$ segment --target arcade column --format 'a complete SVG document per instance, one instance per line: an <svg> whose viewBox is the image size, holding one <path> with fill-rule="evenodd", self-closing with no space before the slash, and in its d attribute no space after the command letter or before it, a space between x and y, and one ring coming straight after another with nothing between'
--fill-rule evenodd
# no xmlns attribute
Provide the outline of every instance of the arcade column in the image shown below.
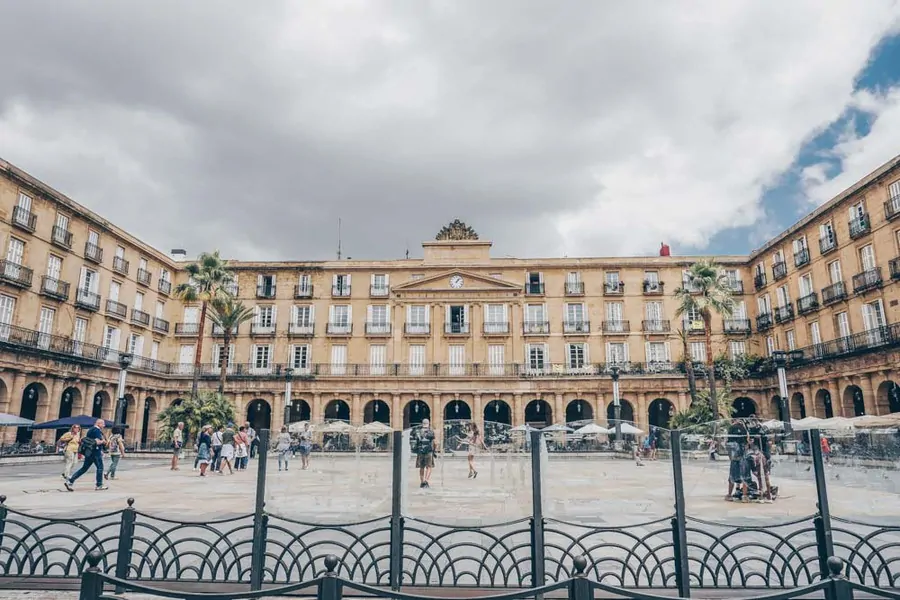
<svg viewBox="0 0 900 600"><path fill-rule="evenodd" d="M873 387L871 374L864 374L859 376L859 385L863 393L864 405L866 415L875 415L877 411L877 406L876 399Z"/></svg>
<svg viewBox="0 0 900 600"><path fill-rule="evenodd" d="M363 425L363 416L361 413L360 398L360 394L356 393L352 395L351 413L350 416L351 421L350 424L357 427Z"/></svg>
<svg viewBox="0 0 900 600"><path fill-rule="evenodd" d="M401 403L401 398L399 394L393 394L391 402L391 428L398 431L403 429L403 415Z"/></svg>
<svg viewBox="0 0 900 600"><path fill-rule="evenodd" d="M565 424L566 420L565 409L563 401L563 393L556 393L554 403L554 415L553 424Z"/></svg>
<svg viewBox="0 0 900 600"><path fill-rule="evenodd" d="M525 424L525 418L522 394L514 394L514 402L512 420L513 426L519 426Z"/></svg>
<svg viewBox="0 0 900 600"><path fill-rule="evenodd" d="M477 424L479 431L484 432L484 412L482 404L482 395L477 393L473 395L473 408L472 421Z"/></svg>

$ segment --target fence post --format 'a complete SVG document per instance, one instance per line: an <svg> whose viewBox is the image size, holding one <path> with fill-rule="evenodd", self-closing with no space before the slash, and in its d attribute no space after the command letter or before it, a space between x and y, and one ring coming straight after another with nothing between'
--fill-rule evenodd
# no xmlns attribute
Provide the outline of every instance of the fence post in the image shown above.
<svg viewBox="0 0 900 600"><path fill-rule="evenodd" d="M832 556L827 559L828 577L830 584L825 590L825 594L826 600L852 600L854 596L852 587L850 583L843 574L844 568L844 561L838 557Z"/></svg>
<svg viewBox="0 0 900 600"><path fill-rule="evenodd" d="M540 449L542 444L541 434L538 430L529 432L531 440L532 494L531 545L532 573L532 587L539 587L545 585L546 580L545 567L545 554L544 531L542 476Z"/></svg>
<svg viewBox="0 0 900 600"><path fill-rule="evenodd" d="M821 449L820 434L819 429L813 429L809 431L811 451L815 475L816 489L817 494L818 522L814 522L816 534L820 568L820 574L823 579L829 576L829 559L834 556L834 548L829 503L824 468L824 463Z"/></svg>
<svg viewBox="0 0 900 600"><path fill-rule="evenodd" d="M103 592L103 581L100 576L101 574L98 566L102 559L101 553L95 549L87 555L88 568L82 572L79 600L98 600Z"/></svg>
<svg viewBox="0 0 900 600"><path fill-rule="evenodd" d="M402 584L403 548L403 528L402 505L403 483L402 471L404 467L403 460L403 431L393 431L392 436L392 509L390 525L390 546L389 583L392 590L399 590Z"/></svg>
<svg viewBox="0 0 900 600"><path fill-rule="evenodd" d="M127 508L123 510L121 519L117 553L116 568L115 574L118 579L127 579L129 574L129 569L133 547L133 538L135 529L136 513L135 509L133 508L134 498L127 498ZM120 594L124 592L123 588L116 586L116 593Z"/></svg>
<svg viewBox="0 0 900 600"><path fill-rule="evenodd" d="M671 435L671 450L673 465L673 475L675 502L675 515L671 521L673 532L673 541L675 576L679 596L683 598L690 598L690 577L687 546L686 519L686 506L684 488L682 455L680 437L682 433L678 430L672 430Z"/></svg>
<svg viewBox="0 0 900 600"><path fill-rule="evenodd" d="M340 600L342 596L342 588L341 583L337 577L336 571L339 561L336 555L327 555L324 560L326 571L323 575L319 583L317 596L318 600Z"/></svg>
<svg viewBox="0 0 900 600"><path fill-rule="evenodd" d="M265 499L266 470L269 447L269 429L263 429L258 433L259 449L256 493L253 534L251 557L251 591L261 590L265 566L267 523L268 519L264 512Z"/></svg>
<svg viewBox="0 0 900 600"><path fill-rule="evenodd" d="M587 559L584 555L573 558L573 577L569 583L569 600L593 600L594 593L586 576L586 571L588 563Z"/></svg>
<svg viewBox="0 0 900 600"><path fill-rule="evenodd" d="M4 495L0 495L0 548L2 548L3 541L5 532L5 528L8 514L8 509L5 504L7 497Z"/></svg>

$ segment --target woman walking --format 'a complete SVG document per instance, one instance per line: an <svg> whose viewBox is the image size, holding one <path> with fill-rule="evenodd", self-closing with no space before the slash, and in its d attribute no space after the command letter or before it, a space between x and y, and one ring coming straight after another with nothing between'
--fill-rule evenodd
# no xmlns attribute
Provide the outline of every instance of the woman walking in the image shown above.
<svg viewBox="0 0 900 600"><path fill-rule="evenodd" d="M234 438L235 452L235 469L240 471L246 469L248 457L249 445L249 441L246 435L244 426L241 426Z"/></svg>
<svg viewBox="0 0 900 600"><path fill-rule="evenodd" d="M108 471L103 475L107 480L116 478L117 467L122 456L125 452L123 437L121 428L115 428L107 443L107 447L111 461Z"/></svg>
<svg viewBox="0 0 900 600"><path fill-rule="evenodd" d="M229 423L222 435L222 445L219 463L216 468L220 475L225 475L221 465L226 464L229 470L229 474L233 474L232 462L235 457L235 439L236 435L233 428L233 424Z"/></svg>
<svg viewBox="0 0 900 600"><path fill-rule="evenodd" d="M483 437L476 423L471 423L472 428L466 438L462 439L463 443L468 444L468 453L467 455L469 471L468 478L477 478L478 472L475 467L475 457L480 450L487 450Z"/></svg>
<svg viewBox="0 0 900 600"><path fill-rule="evenodd" d="M311 433L309 429L309 423L307 422L298 437L299 439L299 443L298 447L300 452L302 469L305 470L309 469L310 455L312 446Z"/></svg>
<svg viewBox="0 0 900 600"><path fill-rule="evenodd" d="M78 451L81 439L81 430L80 426L76 424L71 426L70 431L61 436L59 443L64 449L65 464L62 476L67 480L71 477L73 471L77 460Z"/></svg>
<svg viewBox="0 0 900 600"><path fill-rule="evenodd" d="M288 468L289 454L291 450L291 437L287 426L283 426L277 440L277 444L276 449L278 453L278 470L281 471L283 462L285 472Z"/></svg>
<svg viewBox="0 0 900 600"><path fill-rule="evenodd" d="M210 433L212 429L212 425L205 425L201 430L198 442L198 460L201 477L205 477L209 465L211 461L211 449L212 441Z"/></svg>

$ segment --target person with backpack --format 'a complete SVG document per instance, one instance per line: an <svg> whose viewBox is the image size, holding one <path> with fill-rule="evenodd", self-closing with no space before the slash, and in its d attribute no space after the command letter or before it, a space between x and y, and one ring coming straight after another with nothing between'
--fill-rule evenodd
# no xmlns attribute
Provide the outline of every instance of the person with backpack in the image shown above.
<svg viewBox="0 0 900 600"><path fill-rule="evenodd" d="M124 430L118 427L113 430L112 434L107 443L107 449L110 456L110 467L105 476L107 480L116 478L116 474L119 462L125 451L123 435Z"/></svg>
<svg viewBox="0 0 900 600"><path fill-rule="evenodd" d="M429 480L434 466L435 448L435 432L430 426L430 419L423 419L421 426L416 433L416 466L419 470L420 480L420 488L430 488Z"/></svg>
<svg viewBox="0 0 900 600"><path fill-rule="evenodd" d="M95 490L100 491L108 489L103 483L104 468L102 455L103 447L106 443L103 432L106 422L102 419L98 419L95 423L82 438L79 447L79 453L85 457L82 467L73 475L63 482L68 491L73 492L75 482L93 466L96 470L96 483Z"/></svg>

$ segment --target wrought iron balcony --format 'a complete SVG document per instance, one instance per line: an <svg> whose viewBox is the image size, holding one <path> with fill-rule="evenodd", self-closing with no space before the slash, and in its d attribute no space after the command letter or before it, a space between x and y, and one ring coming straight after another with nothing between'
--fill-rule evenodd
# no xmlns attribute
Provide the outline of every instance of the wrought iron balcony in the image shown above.
<svg viewBox="0 0 900 600"><path fill-rule="evenodd" d="M865 213L849 221L849 231L851 239L856 239L870 232L871 230L871 225L869 215Z"/></svg>
<svg viewBox="0 0 900 600"><path fill-rule="evenodd" d="M122 257L114 256L112 264L112 270L124 275L128 275L130 263Z"/></svg>
<svg viewBox="0 0 900 600"><path fill-rule="evenodd" d="M365 327L365 332L367 336L390 336L392 331L391 323L378 321L380 322L366 322Z"/></svg>
<svg viewBox="0 0 900 600"><path fill-rule="evenodd" d="M754 285L757 290L761 289L767 285L767 281L766 274L762 272L757 272L754 278Z"/></svg>
<svg viewBox="0 0 900 600"><path fill-rule="evenodd" d="M58 226L54 226L52 229L51 238L51 242L56 245L69 250L72 248L73 242L73 234L68 230Z"/></svg>
<svg viewBox="0 0 900 600"><path fill-rule="evenodd" d="M93 244L89 242L86 242L84 255L85 259L89 260L96 263L101 263L103 258L103 250L97 245Z"/></svg>
<svg viewBox="0 0 900 600"><path fill-rule="evenodd" d="M810 263L810 254L808 248L803 248L794 254L794 263L796 268L800 268Z"/></svg>
<svg viewBox="0 0 900 600"><path fill-rule="evenodd" d="M19 206L13 207L12 218L12 224L20 228L29 232L34 233L36 226L36 215L28 209Z"/></svg>
<svg viewBox="0 0 900 600"><path fill-rule="evenodd" d="M585 288L583 282L579 281L567 281L565 284L565 295L570 296L583 296Z"/></svg>
<svg viewBox="0 0 900 600"><path fill-rule="evenodd" d="M289 324L288 334L294 336L310 336L314 335L314 322L310 321L305 322L295 322Z"/></svg>
<svg viewBox="0 0 900 600"><path fill-rule="evenodd" d="M892 280L896 280L900 279L900 257L893 259L889 261L889 265L890 275Z"/></svg>
<svg viewBox="0 0 900 600"><path fill-rule="evenodd" d="M33 270L29 268L5 259L0 261L0 281L21 288L31 288L33 277Z"/></svg>
<svg viewBox="0 0 900 600"><path fill-rule="evenodd" d="M212 329L212 336L217 337L224 337L225 331L223 327L213 324ZM235 337L239 335L239 325L232 328L230 333L231 337Z"/></svg>
<svg viewBox="0 0 900 600"><path fill-rule="evenodd" d="M786 263L782 261L773 264L772 269L773 276L773 280L777 281L786 277L787 275L787 268Z"/></svg>
<svg viewBox="0 0 900 600"><path fill-rule="evenodd" d="M801 316L819 309L820 305L817 293L811 292L810 294L800 297L797 301L797 311Z"/></svg>
<svg viewBox="0 0 900 600"><path fill-rule="evenodd" d="M180 323L176 323L174 332L176 336L196 336L199 332L199 323L187 322Z"/></svg>
<svg viewBox="0 0 900 600"><path fill-rule="evenodd" d="M642 320L642 331L645 333L666 333L671 331L671 322L668 320Z"/></svg>
<svg viewBox="0 0 900 600"><path fill-rule="evenodd" d="M884 203L885 216L886 220L890 221L899 216L900 216L900 196L896 196Z"/></svg>
<svg viewBox="0 0 900 600"><path fill-rule="evenodd" d="M567 320L563 322L563 330L565 334L588 334L591 332L589 320Z"/></svg>
<svg viewBox="0 0 900 600"><path fill-rule="evenodd" d="M684 319L682 325L684 331L691 335L701 335L706 333L705 325L703 321L698 319L696 320L692 320Z"/></svg>
<svg viewBox="0 0 900 600"><path fill-rule="evenodd" d="M410 336L426 336L430 335L430 324L426 323L404 323L404 334Z"/></svg>
<svg viewBox="0 0 900 600"><path fill-rule="evenodd" d="M526 295L530 295L534 296L539 295L544 295L544 283L532 283L530 282L525 284L524 289Z"/></svg>
<svg viewBox="0 0 900 600"><path fill-rule="evenodd" d="M794 310L792 304L787 304L783 306L777 306L775 309L775 322L779 324L783 323L788 322L794 319L795 315Z"/></svg>
<svg viewBox="0 0 900 600"><path fill-rule="evenodd" d="M483 322L483 334L487 336L498 335L509 335L509 321L499 321L497 322Z"/></svg>
<svg viewBox="0 0 900 600"><path fill-rule="evenodd" d="M167 280L163 279L158 279L158 291L168 296L171 292L171 282Z"/></svg>
<svg viewBox="0 0 900 600"><path fill-rule="evenodd" d="M108 299L106 303L105 312L107 316L121 320L124 320L127 316L127 306L120 302L114 300Z"/></svg>
<svg viewBox="0 0 900 600"><path fill-rule="evenodd" d="M853 276L852 283L855 295L880 287L883 283L882 273L880 267L876 267Z"/></svg>
<svg viewBox="0 0 900 600"><path fill-rule="evenodd" d="M464 323L450 322L444 324L444 331L445 335L469 335L470 331L469 323L463 322Z"/></svg>
<svg viewBox="0 0 900 600"><path fill-rule="evenodd" d="M92 311L99 311L100 307L101 299L100 295L85 289L77 289L76 292L75 306Z"/></svg>
<svg viewBox="0 0 900 600"><path fill-rule="evenodd" d="M346 323L326 323L326 334L334 336L347 336L352 335L352 324Z"/></svg>
<svg viewBox="0 0 900 600"><path fill-rule="evenodd" d="M757 329L760 332L767 331L773 327L773 322L771 313L762 313L756 317L756 321Z"/></svg>
<svg viewBox="0 0 900 600"><path fill-rule="evenodd" d="M822 302L824 306L827 306L846 299L847 295L844 283L841 281L833 284L822 289L821 296L822 294Z"/></svg>
<svg viewBox="0 0 900 600"><path fill-rule="evenodd" d="M159 332L168 333L169 331L170 325L169 321L158 317L154 317L153 322L153 329Z"/></svg>
<svg viewBox="0 0 900 600"><path fill-rule="evenodd" d="M606 334L626 334L630 333L630 322L626 320L607 320L602 322L602 331Z"/></svg>
<svg viewBox="0 0 900 600"><path fill-rule="evenodd" d="M625 286L624 282L604 282L604 295L623 295L624 293Z"/></svg>
<svg viewBox="0 0 900 600"><path fill-rule="evenodd" d="M370 297L385 297L389 296L390 290L389 286L370 285Z"/></svg>
<svg viewBox="0 0 900 600"><path fill-rule="evenodd" d="M820 252L823 255L835 250L838 246L837 242L836 235L832 234L832 235L819 238L819 242Z"/></svg>
<svg viewBox="0 0 900 600"><path fill-rule="evenodd" d="M63 301L68 301L69 295L70 283L46 276L42 276L41 290L41 294L48 297Z"/></svg>
<svg viewBox="0 0 900 600"><path fill-rule="evenodd" d="M658 281L644 280L642 286L644 296L645 295L662 295L664 292L664 282Z"/></svg>
<svg viewBox="0 0 900 600"><path fill-rule="evenodd" d="M731 290L732 294L737 295L744 295L744 288L742 280L734 279L725 279L724 286Z"/></svg>
<svg viewBox="0 0 900 600"><path fill-rule="evenodd" d="M253 336L270 336L275 335L276 329L276 325L274 322L266 323L260 323L255 321L251 322L250 333Z"/></svg>
<svg viewBox="0 0 900 600"><path fill-rule="evenodd" d="M150 326L151 316L150 314L144 311L136 309L132 309L131 314L131 323L136 326L143 327L145 328Z"/></svg>
<svg viewBox="0 0 900 600"><path fill-rule="evenodd" d="M351 285L346 285L336 286L332 285L332 297L349 297L351 294Z"/></svg>
<svg viewBox="0 0 900 600"><path fill-rule="evenodd" d="M312 298L313 294L313 285L308 285L302 286L298 284L294 286L294 298L299 299Z"/></svg>
<svg viewBox="0 0 900 600"><path fill-rule="evenodd" d="M151 273L145 269L139 268L136 273L137 278L137 282L145 286L149 286L151 282Z"/></svg>
<svg viewBox="0 0 900 600"><path fill-rule="evenodd" d="M272 285L265 285L257 286L256 294L257 298L267 299L271 299L275 298L276 294L276 287L273 283Z"/></svg>
<svg viewBox="0 0 900 600"><path fill-rule="evenodd" d="M545 335L549 334L549 321L523 321L523 334L528 335Z"/></svg>
<svg viewBox="0 0 900 600"><path fill-rule="evenodd" d="M726 334L745 334L751 332L751 324L750 319L724 319L724 330Z"/></svg>

